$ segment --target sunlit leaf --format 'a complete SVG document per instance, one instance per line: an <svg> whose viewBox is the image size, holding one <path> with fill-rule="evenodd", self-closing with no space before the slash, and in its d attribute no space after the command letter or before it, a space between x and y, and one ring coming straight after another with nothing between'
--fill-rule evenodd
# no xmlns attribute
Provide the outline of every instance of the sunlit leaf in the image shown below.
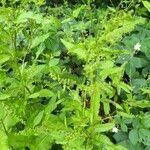
<svg viewBox="0 0 150 150"><path fill-rule="evenodd" d="M39 112L38 114L33 121L33 125L34 127L38 125L41 121L44 115L44 111Z"/></svg>
<svg viewBox="0 0 150 150"><path fill-rule="evenodd" d="M110 130L116 125L113 123L107 123L105 124L100 124L95 126L94 129L95 127L94 132L105 132Z"/></svg>
<svg viewBox="0 0 150 150"><path fill-rule="evenodd" d="M32 94L27 98L32 98L45 97L51 97L55 94L53 92L47 89L43 89L38 92Z"/></svg>
<svg viewBox="0 0 150 150"><path fill-rule="evenodd" d="M142 1L144 5L147 9L150 13L150 2L146 1Z"/></svg>
<svg viewBox="0 0 150 150"><path fill-rule="evenodd" d="M0 100L5 100L11 97L9 94L0 94Z"/></svg>

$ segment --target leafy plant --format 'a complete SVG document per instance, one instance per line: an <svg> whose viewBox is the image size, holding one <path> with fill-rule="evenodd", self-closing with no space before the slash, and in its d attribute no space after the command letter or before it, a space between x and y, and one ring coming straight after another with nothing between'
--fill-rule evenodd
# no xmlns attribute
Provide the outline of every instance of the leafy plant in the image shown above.
<svg viewBox="0 0 150 150"><path fill-rule="evenodd" d="M138 143L138 148L146 146L147 150L149 145L147 139L150 134L145 132L150 128L146 119L149 115L146 111L149 107L149 89L147 89L149 82L149 65L148 38L147 34L149 30L142 27L137 27L139 24L144 27L145 19L138 16L133 16L131 12L128 12L109 7L100 9L91 7L92 1L86 1L84 5L80 5L70 7L66 5L58 8L43 8L43 0L39 1L32 0L30 1L22 0L24 1L2 1L0 12L0 30L1 34L0 41L0 132L1 141L0 144L2 149L19 149L42 150L55 149L76 150L81 149L85 150L100 149L119 150L128 148L125 142L129 142L132 146ZM123 43L126 47L135 44L132 40L138 35L126 36L131 33L136 27L139 35L142 39L143 44L142 54L136 56L135 51L128 51L120 48L118 43ZM122 138L123 144L118 139L120 132L116 133L113 140L111 130L119 125L121 126L121 131L128 135L128 125L123 119L128 117L131 119L128 139ZM124 77L125 73L133 79L131 83L125 82ZM134 124L137 117L140 123L137 129ZM134 71L139 73L137 75L131 74L132 66ZM123 61L125 56L130 63ZM136 95L141 94L142 100ZM141 74L139 69L143 69ZM132 88L133 86L137 86L138 88ZM133 116L137 113L138 117ZM115 138L116 142L112 142ZM142 110L143 114L139 112Z"/></svg>

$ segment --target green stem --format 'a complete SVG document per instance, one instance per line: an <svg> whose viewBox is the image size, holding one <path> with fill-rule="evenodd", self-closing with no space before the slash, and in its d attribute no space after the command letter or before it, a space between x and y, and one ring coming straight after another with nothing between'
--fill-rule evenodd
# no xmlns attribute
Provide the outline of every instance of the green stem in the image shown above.
<svg viewBox="0 0 150 150"><path fill-rule="evenodd" d="M3 127L6 134L7 136L8 134L7 130L4 124L2 118L1 121Z"/></svg>

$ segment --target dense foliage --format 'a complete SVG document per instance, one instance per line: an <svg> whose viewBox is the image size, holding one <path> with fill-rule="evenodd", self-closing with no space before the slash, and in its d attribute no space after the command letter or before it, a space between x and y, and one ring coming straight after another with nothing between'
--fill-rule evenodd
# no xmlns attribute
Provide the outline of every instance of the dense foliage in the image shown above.
<svg viewBox="0 0 150 150"><path fill-rule="evenodd" d="M0 9L0 113L0 150L106 150L150 150L150 47L150 23L149 19L150 13L150 2L137 0L129 1L94 1L89 0L59 1L29 0L1 0Z"/></svg>

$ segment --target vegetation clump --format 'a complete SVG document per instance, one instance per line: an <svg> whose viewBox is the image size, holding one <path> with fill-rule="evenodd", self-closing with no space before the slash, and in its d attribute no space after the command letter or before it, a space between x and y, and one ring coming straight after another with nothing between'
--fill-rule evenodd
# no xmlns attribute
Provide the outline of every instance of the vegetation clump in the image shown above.
<svg viewBox="0 0 150 150"><path fill-rule="evenodd" d="M121 0L121 1L75 0L68 1L28 0L1 0L0 7L0 111L0 150L102 150L150 150L150 53L150 24L149 20L150 8L150 2L138 0L128 1Z"/></svg>

